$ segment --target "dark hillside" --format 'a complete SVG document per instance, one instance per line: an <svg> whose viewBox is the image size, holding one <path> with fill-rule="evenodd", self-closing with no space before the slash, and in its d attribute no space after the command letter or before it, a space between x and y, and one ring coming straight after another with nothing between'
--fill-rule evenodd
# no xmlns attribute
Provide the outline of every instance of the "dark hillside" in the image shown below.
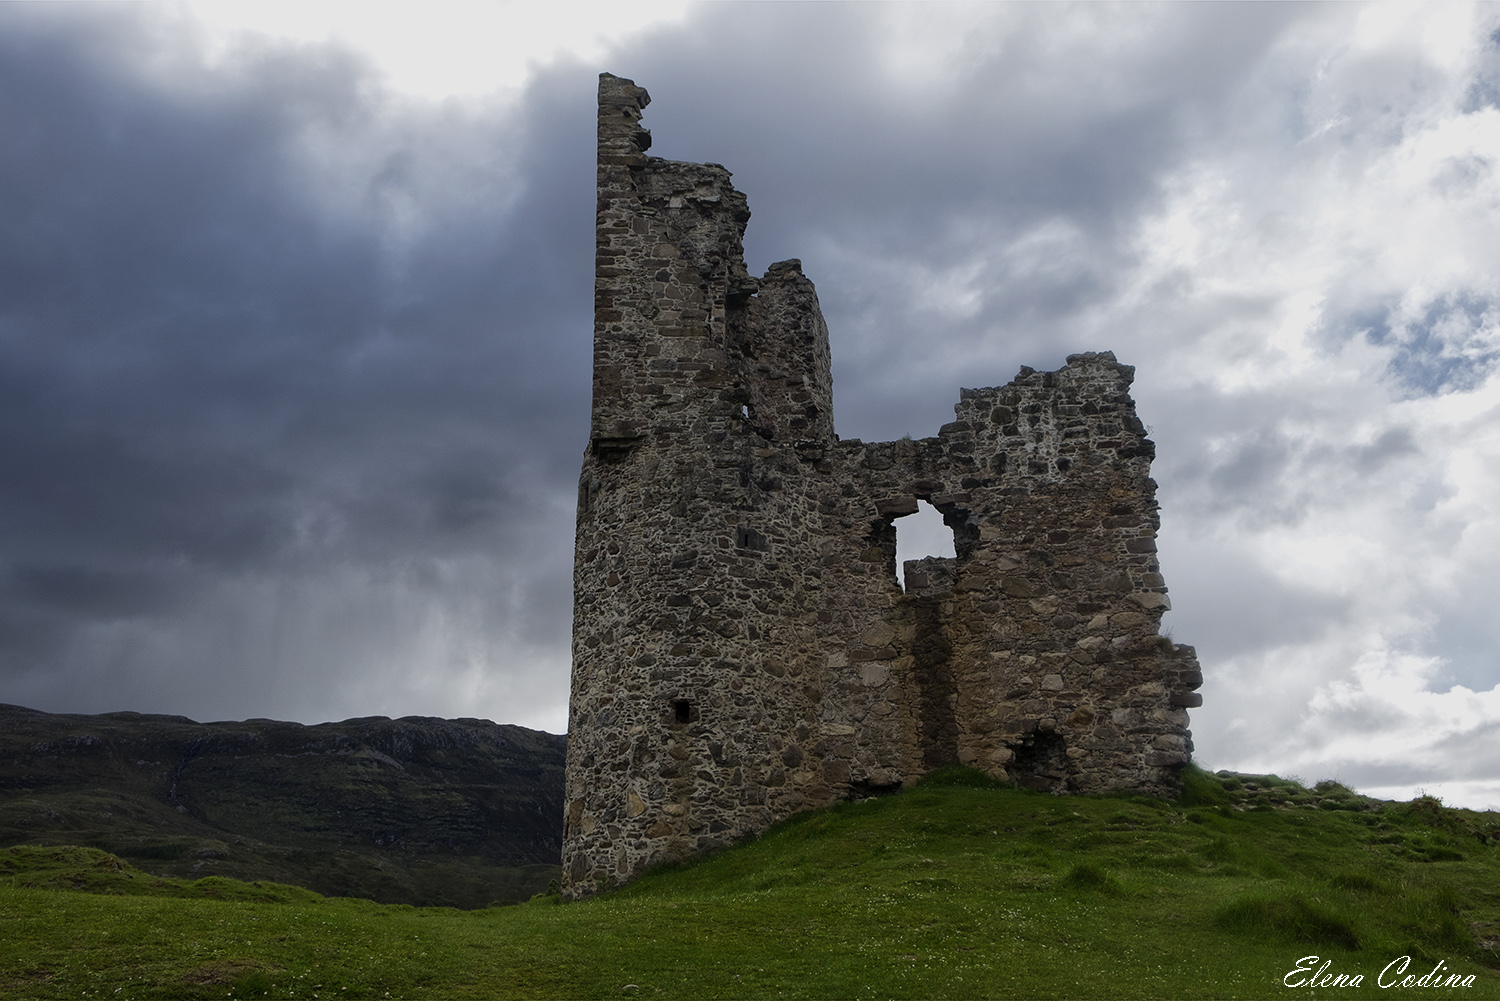
<svg viewBox="0 0 1500 1001"><path fill-rule="evenodd" d="M137 714L60 715L0 704L0 844L78 844L106 849L157 875L271 880L308 887L326 895L360 896L384 902L470 907L530 896L556 875L560 849L564 737L484 720L370 717L312 726L267 720L201 723L182 717Z"/></svg>

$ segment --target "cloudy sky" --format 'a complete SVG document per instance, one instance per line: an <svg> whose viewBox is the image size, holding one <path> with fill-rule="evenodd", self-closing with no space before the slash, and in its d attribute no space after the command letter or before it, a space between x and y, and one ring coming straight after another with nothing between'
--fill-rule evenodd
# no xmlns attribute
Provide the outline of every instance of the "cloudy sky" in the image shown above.
<svg viewBox="0 0 1500 1001"><path fill-rule="evenodd" d="M1005 383L1021 365L1054 369L1074 350L1109 349L1137 368L1137 407L1155 433L1172 635L1197 646L1207 679L1192 725L1203 765L1340 779L1366 792L1500 808L1500 7L1477 6L665 4L556 7L548 21L529 5L324 6L0 5L0 700L58 712L161 711L203 719L476 716L561 731L566 719L573 498L589 417L595 75L607 69L650 88L653 155L728 164L754 212L746 242L752 272L794 255L817 284L833 339L838 430L845 437L927 436L950 417L959 387Z"/></svg>

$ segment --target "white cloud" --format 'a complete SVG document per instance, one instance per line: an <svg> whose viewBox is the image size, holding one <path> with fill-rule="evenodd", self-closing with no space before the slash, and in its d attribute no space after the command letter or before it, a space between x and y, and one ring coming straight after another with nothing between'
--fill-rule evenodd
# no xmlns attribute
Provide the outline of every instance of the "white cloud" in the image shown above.
<svg viewBox="0 0 1500 1001"><path fill-rule="evenodd" d="M308 43L335 42L361 52L380 68L388 85L398 92L430 98L470 97L518 89L539 65L564 57L593 62L633 32L682 19L688 0L633 0L629 4L572 0L539 3L516 0L435 0L421 4L356 0L194 0L186 6L208 28L214 51L231 54L248 33Z"/></svg>
<svg viewBox="0 0 1500 1001"><path fill-rule="evenodd" d="M1461 664L1444 631L1449 619L1478 620L1500 594L1492 578L1500 520L1494 470L1500 469L1500 375L1494 350L1500 205L1493 166L1500 153L1500 110L1465 106L1479 62L1494 58L1483 8L1442 8L1361 8L1347 45L1300 30L1269 56L1246 86L1262 114L1228 126L1167 179L1165 204L1140 230L1141 263L1122 302L1142 331L1143 412L1158 425L1165 512L1164 569L1169 581L1209 581L1222 553L1232 554L1251 589L1217 586L1213 599L1231 607L1208 610L1178 583L1172 626L1206 653L1206 707L1194 713L1199 755L1209 763L1361 780L1405 793L1463 773L1467 762L1494 760L1500 719L1500 668L1494 656ZM1267 587L1325 602L1318 636L1280 643ZM1242 639L1227 624L1237 603L1267 631L1256 649L1229 654ZM1482 783L1450 786L1450 799L1491 794ZM1282 115L1267 115L1266 92L1279 94Z"/></svg>

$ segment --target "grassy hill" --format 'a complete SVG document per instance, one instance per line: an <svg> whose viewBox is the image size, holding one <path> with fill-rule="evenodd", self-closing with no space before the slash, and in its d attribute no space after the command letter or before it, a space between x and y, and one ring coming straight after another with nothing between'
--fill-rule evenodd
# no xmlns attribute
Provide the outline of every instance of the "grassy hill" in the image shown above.
<svg viewBox="0 0 1500 1001"><path fill-rule="evenodd" d="M1064 797L987 786L972 773L953 772L902 794L800 816L750 843L689 866L655 873L615 893L572 905L547 896L519 906L462 911L323 898L289 887L211 879L188 882L149 876L98 850L12 848L0 854L0 995L21 997L574 998L609 997L952 997L1258 998L1285 995L1298 979L1363 976L1361 987L1306 988L1311 995L1391 997L1378 979L1419 978L1441 964L1439 977L1473 978L1469 987L1397 989L1397 996L1500 998L1500 816L1443 808L1436 800L1379 804L1329 782L1312 789L1269 777L1191 775L1183 800Z"/></svg>
<svg viewBox="0 0 1500 1001"><path fill-rule="evenodd" d="M293 883L330 895L367 897L381 902L470 907L526 899L558 875L565 737L475 719L365 718L311 726L270 720L200 723L183 717L129 713L94 715L51 714L0 703L0 846L24 844L81 845L104 849L155 875L188 878L215 876Z"/></svg>

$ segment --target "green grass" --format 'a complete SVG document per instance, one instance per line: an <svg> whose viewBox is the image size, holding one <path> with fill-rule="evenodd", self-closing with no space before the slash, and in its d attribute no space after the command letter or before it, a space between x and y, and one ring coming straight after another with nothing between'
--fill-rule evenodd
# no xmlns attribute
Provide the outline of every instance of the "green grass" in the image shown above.
<svg viewBox="0 0 1500 1001"><path fill-rule="evenodd" d="M1268 777L1218 777L1195 771L1182 801L1046 796L949 776L893 796L794 817L755 841L690 865L656 871L615 893L572 905L547 896L519 906L473 911L381 905L229 880L172 881L144 875L98 850L48 849L57 856L0 854L0 956L0 995L23 997L709 998L1266 997L1287 993L1282 979L1307 955L1331 963L1329 973L1364 974L1363 987L1324 990L1339 997L1390 996L1374 979L1391 960L1411 955L1411 975L1445 962L1444 973L1476 976L1470 989L1422 989L1420 997L1500 998L1500 823L1494 815L1446 809L1434 801L1382 805L1325 784L1311 789Z"/></svg>

